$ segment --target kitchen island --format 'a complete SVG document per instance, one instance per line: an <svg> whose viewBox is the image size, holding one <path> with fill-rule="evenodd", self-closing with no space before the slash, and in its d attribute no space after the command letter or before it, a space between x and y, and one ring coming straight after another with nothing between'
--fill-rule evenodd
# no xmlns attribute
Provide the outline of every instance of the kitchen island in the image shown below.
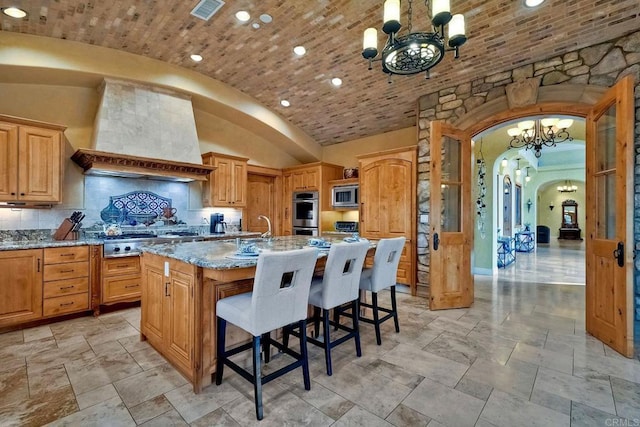
<svg viewBox="0 0 640 427"><path fill-rule="evenodd" d="M181 372L193 385L194 392L198 393L211 382L216 360L216 303L219 299L251 291L258 257L242 257L236 255L236 241L212 241L149 245L143 248L142 262L141 337L146 340ZM308 244L307 237L288 236L267 240L253 239L261 249L275 251L299 249ZM227 345L233 345L247 339L248 335L230 324L227 330ZM327 251L319 251L316 269L323 269Z"/></svg>

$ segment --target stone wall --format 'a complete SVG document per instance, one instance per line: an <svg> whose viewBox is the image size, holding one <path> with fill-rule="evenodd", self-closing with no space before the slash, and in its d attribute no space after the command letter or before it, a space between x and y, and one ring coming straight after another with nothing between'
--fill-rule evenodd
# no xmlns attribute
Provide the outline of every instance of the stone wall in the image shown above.
<svg viewBox="0 0 640 427"><path fill-rule="evenodd" d="M636 250L640 250L640 30L617 39L549 58L545 60L520 66L511 70L489 75L483 78L465 82L421 97L418 101L419 160L418 171L418 208L420 214L429 213L429 182L430 156L429 125L432 120L444 120L453 124L469 123L469 116L500 99L507 99L507 87L515 82L522 82L528 79L536 81L540 89L556 86L561 88L567 85L580 85L584 87L610 87L624 76L631 74L635 80L635 133L634 146L635 150L634 191L634 242ZM429 288L429 224L418 224L418 295L428 296ZM640 256L635 263L635 292L636 322L640 317ZM505 107L500 111L495 109L495 113L503 112L509 108ZM569 102L561 98L556 101Z"/></svg>

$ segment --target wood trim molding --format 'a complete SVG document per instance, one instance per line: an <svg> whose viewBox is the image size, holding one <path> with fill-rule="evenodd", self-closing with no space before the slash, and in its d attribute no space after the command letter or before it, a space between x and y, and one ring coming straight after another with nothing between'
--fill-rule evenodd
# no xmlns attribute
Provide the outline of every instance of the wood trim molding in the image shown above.
<svg viewBox="0 0 640 427"><path fill-rule="evenodd" d="M71 158L75 163L82 167L87 175L98 175L132 177L147 177L153 179L187 182L194 181L206 181L210 173L215 170L213 166L171 161L162 159L148 158L84 149L78 149Z"/></svg>

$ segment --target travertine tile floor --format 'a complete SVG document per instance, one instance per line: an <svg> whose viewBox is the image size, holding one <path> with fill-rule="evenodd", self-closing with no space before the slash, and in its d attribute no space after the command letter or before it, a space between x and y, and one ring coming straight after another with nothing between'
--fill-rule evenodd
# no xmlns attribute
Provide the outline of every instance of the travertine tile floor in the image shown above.
<svg viewBox="0 0 640 427"><path fill-rule="evenodd" d="M113 426L151 425L236 426L240 425L433 426L596 425L640 425L640 360L624 358L584 332L584 286L540 284L477 276L474 306L468 309L429 312L425 300L400 294L400 334L396 334L390 321L383 328L383 345L377 347L371 325L362 325L363 357L357 358L351 342L334 349L334 376L325 376L322 350L310 345L312 389L305 392L299 369L264 386L265 419L259 423L255 420L252 385L227 369L222 386L209 385L202 394L194 395L188 382L145 342L139 342L140 309L130 309L94 317L87 317L0 335L0 426L26 425ZM275 357L266 369L276 369L285 357Z"/></svg>

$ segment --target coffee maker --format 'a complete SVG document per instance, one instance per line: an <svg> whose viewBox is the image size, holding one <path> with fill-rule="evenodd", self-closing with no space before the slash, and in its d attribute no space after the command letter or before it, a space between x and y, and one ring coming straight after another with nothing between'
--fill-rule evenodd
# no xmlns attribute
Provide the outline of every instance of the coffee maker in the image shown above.
<svg viewBox="0 0 640 427"><path fill-rule="evenodd" d="M221 213L213 213L210 217L210 234L225 234L224 227L225 229L224 219L224 215Z"/></svg>

